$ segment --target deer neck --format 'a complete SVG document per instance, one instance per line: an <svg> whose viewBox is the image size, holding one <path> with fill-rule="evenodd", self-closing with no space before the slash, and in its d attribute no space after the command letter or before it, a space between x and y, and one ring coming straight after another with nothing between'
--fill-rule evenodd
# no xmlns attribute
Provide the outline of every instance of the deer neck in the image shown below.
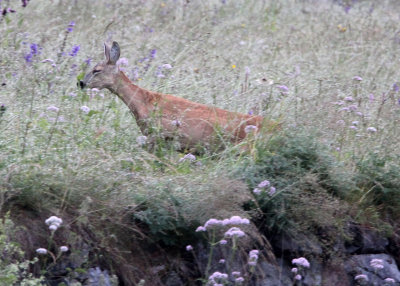
<svg viewBox="0 0 400 286"><path fill-rule="evenodd" d="M121 71L120 71L116 78L114 86L110 88L109 87L110 91L117 95L129 108L135 116L137 120L143 119L147 116L153 105L154 97L150 92L137 86L133 84L127 76Z"/></svg>

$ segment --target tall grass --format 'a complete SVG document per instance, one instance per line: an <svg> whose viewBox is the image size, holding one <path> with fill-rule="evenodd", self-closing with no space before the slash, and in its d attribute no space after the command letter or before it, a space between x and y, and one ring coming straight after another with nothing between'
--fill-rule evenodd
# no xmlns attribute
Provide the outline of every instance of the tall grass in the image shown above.
<svg viewBox="0 0 400 286"><path fill-rule="evenodd" d="M99 245L110 247L113 261L118 261L137 244L121 238L126 234L153 242L177 246L182 238L191 239L190 229L212 217L222 218L240 214L245 216L251 205L250 214L263 213L261 221L268 222L269 232L300 222L299 209L281 209L282 201L265 199L254 206L254 195L249 191L262 179L275 180L284 201L294 203L297 195L303 210L307 210L309 200L315 204L307 213L309 220L302 229L319 228L314 219L322 213L317 207L318 198L327 203L324 224L329 221L340 199L361 207L358 217L368 213L369 203L374 205L371 216L383 214L395 217L399 206L391 201L392 195L398 196L398 176L400 91L398 12L400 8L396 1L351 1L349 10L339 1L216 1L100 1L30 1L24 9L18 1L0 1L2 9L13 8L16 12L3 15L0 22L0 211L30 210L40 218L52 214L66 217L69 231L77 234L81 228L91 240L96 232ZM103 58L103 41L118 40L122 55L128 61L120 66L134 82L142 87L235 111L258 114L282 122L285 134L277 139L272 134L249 153L244 153L232 146L221 153L197 157L197 164L178 163L182 155L166 148L156 155L141 148L136 139L141 134L127 107L108 91L81 91L76 87L77 78ZM145 269L132 270L136 282ZM309 161L315 165L303 167L295 164ZM106 239L110 233L122 240ZM277 212L265 215L270 206ZM292 184L298 184L296 188L287 188Z"/></svg>

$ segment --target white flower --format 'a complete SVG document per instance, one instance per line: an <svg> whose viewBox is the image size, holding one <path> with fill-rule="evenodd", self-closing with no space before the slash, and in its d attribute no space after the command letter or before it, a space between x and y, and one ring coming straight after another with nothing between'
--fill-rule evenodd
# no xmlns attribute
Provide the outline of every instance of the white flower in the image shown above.
<svg viewBox="0 0 400 286"><path fill-rule="evenodd" d="M143 145L147 144L147 137L145 136L139 136L136 138L136 142L141 146L145 146Z"/></svg>
<svg viewBox="0 0 400 286"><path fill-rule="evenodd" d="M295 280L301 280L302 278L303 277L299 274L298 273L295 277Z"/></svg>
<svg viewBox="0 0 400 286"><path fill-rule="evenodd" d="M258 129L257 126L253 125L247 125L244 130L246 134L250 133L251 132L257 132Z"/></svg>
<svg viewBox="0 0 400 286"><path fill-rule="evenodd" d="M291 272L296 274L298 272L298 268L293 268L292 267Z"/></svg>
<svg viewBox="0 0 400 286"><path fill-rule="evenodd" d="M367 131L373 133L377 132L377 129L374 127L369 127L368 126Z"/></svg>
<svg viewBox="0 0 400 286"><path fill-rule="evenodd" d="M38 248L37 250L36 248L36 252L39 254L47 254L47 249L43 248Z"/></svg>
<svg viewBox="0 0 400 286"><path fill-rule="evenodd" d="M62 219L56 216L52 216L45 220L45 222L48 226L49 224L49 229L53 231L57 230L63 222Z"/></svg>
<svg viewBox="0 0 400 286"><path fill-rule="evenodd" d="M70 249L66 246L61 246L60 249L61 252L66 252Z"/></svg>
<svg viewBox="0 0 400 286"><path fill-rule="evenodd" d="M187 251L189 251L193 250L193 247L191 245L187 245L186 248Z"/></svg>
<svg viewBox="0 0 400 286"><path fill-rule="evenodd" d="M225 259L220 259L219 262L220 264L224 264L225 263Z"/></svg>
<svg viewBox="0 0 400 286"><path fill-rule="evenodd" d="M87 114L90 112L90 108L86 106L82 106L81 105L80 110Z"/></svg>
<svg viewBox="0 0 400 286"><path fill-rule="evenodd" d="M257 188L256 187L253 191L254 194L259 195L261 193L261 189Z"/></svg>
<svg viewBox="0 0 400 286"><path fill-rule="evenodd" d="M171 123L172 126L179 127L182 125L181 121L177 120L172 120Z"/></svg>
<svg viewBox="0 0 400 286"><path fill-rule="evenodd" d="M383 280L387 283L395 283L396 282L395 279L391 278L387 278Z"/></svg>

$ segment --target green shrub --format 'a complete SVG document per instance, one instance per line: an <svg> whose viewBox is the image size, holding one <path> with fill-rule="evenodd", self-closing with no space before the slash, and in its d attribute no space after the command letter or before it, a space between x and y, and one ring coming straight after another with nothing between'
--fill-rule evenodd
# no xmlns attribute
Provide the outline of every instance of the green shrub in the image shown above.
<svg viewBox="0 0 400 286"><path fill-rule="evenodd" d="M28 286L43 285L43 278L41 277L35 278L30 272L31 265L37 262L37 259L31 260L25 260L24 253L18 243L13 241L13 237L18 227L16 227L7 214L0 222L0 252L1 256L0 265L0 285L21 285Z"/></svg>
<svg viewBox="0 0 400 286"><path fill-rule="evenodd" d="M356 180L360 190L360 204L367 206L373 203L382 215L382 217L389 217L393 219L399 218L400 208L400 173L399 156L397 155L387 156L374 153L370 153L357 162L357 173Z"/></svg>
<svg viewBox="0 0 400 286"><path fill-rule="evenodd" d="M256 148L257 153L255 159L244 160L237 173L245 180L252 189L256 188L259 183L265 180L269 180L271 185L276 188L276 194L270 194L265 191L254 195L255 200L247 205L247 209L259 209L263 215L259 219L268 230L274 232L280 232L284 230L295 229L300 226L304 229L316 228L324 225L328 226L332 224L332 219L335 215L336 208L340 209L339 198L343 198L355 186L351 181L351 176L340 172L340 164L330 155L328 150L311 136L300 134L292 135L281 135L268 140L260 140Z"/></svg>

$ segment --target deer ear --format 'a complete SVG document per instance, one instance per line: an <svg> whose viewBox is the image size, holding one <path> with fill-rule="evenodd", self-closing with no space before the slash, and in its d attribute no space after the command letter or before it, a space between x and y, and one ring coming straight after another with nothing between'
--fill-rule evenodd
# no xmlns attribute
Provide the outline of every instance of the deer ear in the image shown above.
<svg viewBox="0 0 400 286"><path fill-rule="evenodd" d="M110 48L104 41L104 53L107 64L110 60Z"/></svg>
<svg viewBox="0 0 400 286"><path fill-rule="evenodd" d="M120 56L120 48L117 42L114 41L111 48L109 55L110 53L110 55L108 63L111 64L115 65L118 60Z"/></svg>

